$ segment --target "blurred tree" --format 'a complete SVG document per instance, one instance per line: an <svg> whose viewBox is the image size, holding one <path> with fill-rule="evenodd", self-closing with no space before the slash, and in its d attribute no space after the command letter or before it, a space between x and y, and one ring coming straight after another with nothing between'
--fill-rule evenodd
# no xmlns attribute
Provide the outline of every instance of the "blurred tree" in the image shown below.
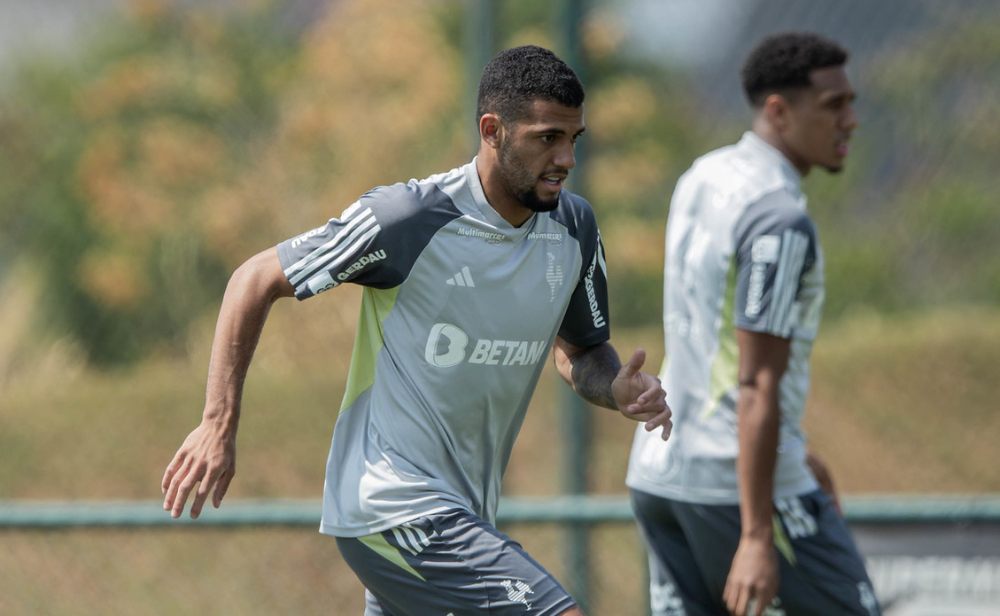
<svg viewBox="0 0 1000 616"><path fill-rule="evenodd" d="M1000 208L996 208L996 195L1000 193L1000 125L995 114L1000 98L1000 13L996 7L955 17L898 45L887 49L859 69L858 86L862 118L845 178L809 178L810 205L821 221L828 261L828 314L836 316L857 307L889 312L967 303L999 303L1000 260L994 244L1000 235Z"/></svg>
<svg viewBox="0 0 1000 616"><path fill-rule="evenodd" d="M178 7L157 0L133 4L131 13L105 28L102 38L83 48L76 62L37 60L22 68L0 118L0 161L7 173L0 181L0 258L17 253L42 265L46 295L42 304L50 324L77 337L95 364L109 365L132 361L153 349L179 345L193 319L220 300L229 271L253 253L337 215L364 190L423 168L429 174L442 159L455 159L458 61L448 43L435 30L434 14L393 0L365 1L335 2L328 16L303 32L288 28L278 4L224 10Z"/></svg>

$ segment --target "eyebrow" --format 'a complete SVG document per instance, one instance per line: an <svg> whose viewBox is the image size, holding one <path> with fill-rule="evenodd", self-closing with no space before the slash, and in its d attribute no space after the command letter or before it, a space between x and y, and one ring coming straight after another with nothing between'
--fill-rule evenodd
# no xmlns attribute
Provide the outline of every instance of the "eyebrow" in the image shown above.
<svg viewBox="0 0 1000 616"><path fill-rule="evenodd" d="M532 131L536 134L553 134L562 135L569 134L564 130L559 128L551 127L549 128L542 128ZM584 133L587 128L583 127L572 136L576 137Z"/></svg>
<svg viewBox="0 0 1000 616"><path fill-rule="evenodd" d="M841 100L854 101L857 97L855 90L841 90L839 91L835 91L831 93L824 93L819 96L821 102L840 102Z"/></svg>

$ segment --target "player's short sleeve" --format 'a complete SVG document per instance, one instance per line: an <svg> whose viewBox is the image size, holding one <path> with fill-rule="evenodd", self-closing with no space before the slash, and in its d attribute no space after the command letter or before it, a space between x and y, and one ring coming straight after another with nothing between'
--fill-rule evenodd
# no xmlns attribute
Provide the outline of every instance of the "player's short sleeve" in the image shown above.
<svg viewBox="0 0 1000 616"><path fill-rule="evenodd" d="M373 189L345 210L339 218L330 219L326 224L280 243L277 247L281 265L299 300L306 299L347 282L378 288L391 288L402 283L417 257L437 230L459 214L450 199L434 185L424 185L413 182Z"/></svg>
<svg viewBox="0 0 1000 616"><path fill-rule="evenodd" d="M737 328L789 338L797 321L797 301L804 275L815 266L818 252L816 229L805 211L789 193L777 192L766 196L749 206L735 226L736 266L735 307L734 323Z"/></svg>
<svg viewBox="0 0 1000 616"><path fill-rule="evenodd" d="M610 340L610 327L609 323L607 269L603 246L593 213L588 204L581 199L578 204L582 207L577 210L574 220L568 221L571 231L578 238L583 258L583 266L577 286L571 296L568 308L557 335L577 347L586 347Z"/></svg>

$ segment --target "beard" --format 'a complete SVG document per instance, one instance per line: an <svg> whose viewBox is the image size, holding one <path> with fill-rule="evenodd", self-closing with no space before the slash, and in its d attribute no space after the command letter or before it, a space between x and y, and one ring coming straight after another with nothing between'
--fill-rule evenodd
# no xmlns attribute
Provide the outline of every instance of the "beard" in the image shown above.
<svg viewBox="0 0 1000 616"><path fill-rule="evenodd" d="M533 212L549 212L555 210L559 203L559 194L548 200L544 200L540 198L536 190L538 178L531 175L522 161L508 142L503 142L499 150L499 175L507 192L520 203Z"/></svg>

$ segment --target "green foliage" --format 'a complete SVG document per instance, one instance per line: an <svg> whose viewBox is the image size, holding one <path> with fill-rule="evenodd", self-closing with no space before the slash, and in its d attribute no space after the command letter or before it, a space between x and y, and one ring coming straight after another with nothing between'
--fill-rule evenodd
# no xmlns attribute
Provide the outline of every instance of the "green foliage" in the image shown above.
<svg viewBox="0 0 1000 616"><path fill-rule="evenodd" d="M253 143L274 126L276 116L269 78L290 53L290 41L276 33L269 12L224 15L200 11L181 13L153 7L106 26L103 37L72 63L36 60L19 71L2 129L12 134L0 152L0 162L10 173L1 184L4 195L2 242L40 263L45 277L43 305L53 326L74 334L97 364L113 364L135 359L159 343L180 339L191 319L219 297L227 276L223 261L208 248L210 241L201 217L201 203L215 187L236 177Z"/></svg>
<svg viewBox="0 0 1000 616"><path fill-rule="evenodd" d="M335 216L370 186L429 175L467 160L470 127L461 92L463 5L445 2L414 5L396 0L346 0L329 4L329 14L300 31L290 27L282 7L172 9L169 3L152 0L133 5L132 13L109 24L71 60L36 57L19 67L0 112L0 274L15 259L31 259L43 277L45 324L77 338L95 363L124 364L159 348L181 348L190 324L213 310L229 272L251 254ZM1000 303L1000 279L993 244L1000 231L995 195L1000 191L1000 124L994 120L1000 89L1000 65L994 52L1000 36L1000 14L988 11L906 40L855 67L861 121L845 173L832 176L816 170L804 185L825 246L828 270L827 316L835 318L859 307L889 313L935 304ZM746 120L715 115L687 76L623 55L623 30L616 24L612 4L591 4L580 31L587 92L587 133L580 145L581 171L572 180L597 211L608 256L615 326L656 325L660 318L663 234L670 194L678 178L700 154L738 139ZM502 46L535 42L561 50L559 7L517 0L497 11Z"/></svg>

